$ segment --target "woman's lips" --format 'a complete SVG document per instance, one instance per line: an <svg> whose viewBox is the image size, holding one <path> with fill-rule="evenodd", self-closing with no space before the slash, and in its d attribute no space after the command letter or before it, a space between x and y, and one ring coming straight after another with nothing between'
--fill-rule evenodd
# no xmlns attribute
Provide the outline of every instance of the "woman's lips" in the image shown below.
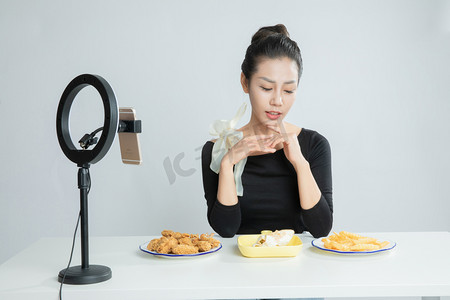
<svg viewBox="0 0 450 300"><path fill-rule="evenodd" d="M276 111L266 111L266 114L269 119L274 120L279 119L277 118L281 117L281 113Z"/></svg>

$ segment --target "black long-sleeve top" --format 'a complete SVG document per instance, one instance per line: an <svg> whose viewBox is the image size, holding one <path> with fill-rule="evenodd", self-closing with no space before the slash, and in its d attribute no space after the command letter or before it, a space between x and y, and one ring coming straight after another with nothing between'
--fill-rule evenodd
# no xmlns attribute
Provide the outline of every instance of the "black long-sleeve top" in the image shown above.
<svg viewBox="0 0 450 300"><path fill-rule="evenodd" d="M303 128L298 136L300 147L303 155L309 163L313 176L321 192L321 198L315 206L307 210L302 209L300 205L297 177L297 173L281 149L273 153L248 157L242 176L243 196L238 196L238 204L226 206L217 201L218 181L218 175L210 169L213 142L209 141L202 148L202 159L203 185L208 208L207 213L208 221L212 228L222 237L231 237L237 234L258 234L263 230L293 229L297 234L307 230L315 237L327 236L331 229L333 219L331 157L330 146L326 138L315 131Z"/></svg>

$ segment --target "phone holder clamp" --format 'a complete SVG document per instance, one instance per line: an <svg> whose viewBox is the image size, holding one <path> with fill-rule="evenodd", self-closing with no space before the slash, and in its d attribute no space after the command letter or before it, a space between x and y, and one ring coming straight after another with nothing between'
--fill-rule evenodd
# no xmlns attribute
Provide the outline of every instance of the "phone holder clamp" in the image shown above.
<svg viewBox="0 0 450 300"><path fill-rule="evenodd" d="M120 133L128 132L126 133L141 133L142 131L142 124L141 120L119 120L119 124L118 131Z"/></svg>

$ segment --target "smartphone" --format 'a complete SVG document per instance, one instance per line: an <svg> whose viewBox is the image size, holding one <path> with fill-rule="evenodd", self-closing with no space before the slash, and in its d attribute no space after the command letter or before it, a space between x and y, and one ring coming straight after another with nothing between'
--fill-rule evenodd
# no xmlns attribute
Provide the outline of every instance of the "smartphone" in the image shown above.
<svg viewBox="0 0 450 300"><path fill-rule="evenodd" d="M118 132L122 161L123 163L128 164L140 165L142 162L140 146L139 140L138 133L128 132ZM132 108L119 108L119 120L123 120L134 121L136 120L136 111Z"/></svg>

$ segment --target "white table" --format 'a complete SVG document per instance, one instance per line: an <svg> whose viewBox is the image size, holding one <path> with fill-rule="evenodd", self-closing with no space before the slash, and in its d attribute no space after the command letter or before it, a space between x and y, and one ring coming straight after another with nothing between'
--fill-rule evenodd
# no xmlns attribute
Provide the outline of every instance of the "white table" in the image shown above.
<svg viewBox="0 0 450 300"><path fill-rule="evenodd" d="M311 246L312 237L308 235L299 235L305 245L296 258L244 258L237 249L236 238L222 240L223 248L216 253L189 259L176 259L155 257L139 250L138 246L153 237L90 237L90 263L106 265L112 269L112 278L105 282L88 285L63 285L63 298L67 300L74 299L191 299L329 297L381 297L414 296L431 297L450 296L450 232L403 233L362 233L366 235L396 241L398 245L391 252L362 256L346 256L326 253ZM59 284L57 280L58 272L66 266L72 240L68 238L46 238L38 241L0 266L0 299L57 299ZM77 240L72 266L80 264L79 240Z"/></svg>

